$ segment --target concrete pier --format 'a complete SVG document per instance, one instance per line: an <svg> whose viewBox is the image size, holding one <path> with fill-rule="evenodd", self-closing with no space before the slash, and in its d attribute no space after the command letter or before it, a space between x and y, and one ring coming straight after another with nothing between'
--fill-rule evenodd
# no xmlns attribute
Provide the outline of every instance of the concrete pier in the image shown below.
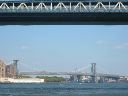
<svg viewBox="0 0 128 96"><path fill-rule="evenodd" d="M44 83L44 79L32 78L28 78L20 79L6 78L0 78L0 83Z"/></svg>

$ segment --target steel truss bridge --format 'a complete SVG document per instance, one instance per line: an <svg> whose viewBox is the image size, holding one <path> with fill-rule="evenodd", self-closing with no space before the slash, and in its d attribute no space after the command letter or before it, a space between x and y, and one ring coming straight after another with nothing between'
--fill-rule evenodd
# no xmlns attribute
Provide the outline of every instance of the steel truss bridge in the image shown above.
<svg viewBox="0 0 128 96"><path fill-rule="evenodd" d="M128 1L126 0L119 2L121 1L106 1L108 0L100 1L94 1L78 0L80 1L72 0L52 0L34 1L27 1L23 0L25 1L0 1L0 24L10 24L8 25L18 24L22 25L23 24L31 24L29 25L36 24L128 24Z"/></svg>
<svg viewBox="0 0 128 96"><path fill-rule="evenodd" d="M74 75L88 76L93 76L93 74L91 73L75 72L43 72L39 71L41 72L21 72L20 75L40 75L38 76L43 75L54 75L52 76L57 75L71 75L69 76ZM97 73L96 76L99 77L104 77L115 78L119 78L122 76L119 75L109 74Z"/></svg>
<svg viewBox="0 0 128 96"><path fill-rule="evenodd" d="M54 75L52 76L62 75L60 76L64 75L62 76L66 75L71 76L69 77L73 78L73 81L77 81L78 80L79 81L81 76L83 76L87 77L87 76L91 77L91 82L97 82L97 77L99 77L101 81L102 80L109 79L113 79L117 81L123 77L125 77L120 75L110 74L100 73L96 72L97 68L96 67L96 63L91 63L91 72L90 73L84 72L82 72L83 68L84 70L87 69L83 67L81 71L79 68L79 71L78 69L76 73L76 71L74 72L48 72L44 71L34 72L20 72L19 76L20 74L21 76L24 75L22 76L27 75L28 77L28 75L32 76L30 75L41 76L39 75L45 76L50 75L48 76Z"/></svg>

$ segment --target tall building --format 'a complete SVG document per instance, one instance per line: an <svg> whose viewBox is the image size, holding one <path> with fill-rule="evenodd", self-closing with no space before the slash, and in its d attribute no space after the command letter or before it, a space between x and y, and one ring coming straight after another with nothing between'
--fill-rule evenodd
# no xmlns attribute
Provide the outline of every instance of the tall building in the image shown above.
<svg viewBox="0 0 128 96"><path fill-rule="evenodd" d="M11 78L16 78L16 70L13 64L9 64L11 65L6 65L6 69L5 74L6 72L6 77Z"/></svg>
<svg viewBox="0 0 128 96"><path fill-rule="evenodd" d="M6 66L4 62L5 61L0 60L0 78L6 77L5 76L5 66Z"/></svg>
<svg viewBox="0 0 128 96"><path fill-rule="evenodd" d="M15 71L15 75L18 76L18 65L17 67L18 63L19 60L13 60L13 63Z"/></svg>
<svg viewBox="0 0 128 96"><path fill-rule="evenodd" d="M0 78L5 78L3 77L12 78L16 78L18 76L18 72L17 65L18 60L13 60L13 63L9 65L7 65L3 62L5 61L0 60Z"/></svg>
<svg viewBox="0 0 128 96"><path fill-rule="evenodd" d="M13 63L9 65L6 65L5 71L6 75L6 77L11 78L16 78L18 74L18 70L17 72L18 68L17 70L17 64L18 60L13 60Z"/></svg>

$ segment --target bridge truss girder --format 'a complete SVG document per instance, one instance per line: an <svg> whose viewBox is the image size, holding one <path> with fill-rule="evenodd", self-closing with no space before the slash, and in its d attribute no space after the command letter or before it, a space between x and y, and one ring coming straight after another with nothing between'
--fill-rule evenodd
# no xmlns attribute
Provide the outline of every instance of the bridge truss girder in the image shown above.
<svg viewBox="0 0 128 96"><path fill-rule="evenodd" d="M64 13L80 12L84 13L91 12L128 12L128 2L113 2L115 3L111 2L94 2L96 3L92 2L38 2L34 3L36 2L26 3L23 2L19 3L10 3L2 2L4 3L0 3L0 12L6 12L4 13L9 12L15 13L22 12L32 12L36 13L37 12L50 13L54 13L58 12L61 13L66 12Z"/></svg>

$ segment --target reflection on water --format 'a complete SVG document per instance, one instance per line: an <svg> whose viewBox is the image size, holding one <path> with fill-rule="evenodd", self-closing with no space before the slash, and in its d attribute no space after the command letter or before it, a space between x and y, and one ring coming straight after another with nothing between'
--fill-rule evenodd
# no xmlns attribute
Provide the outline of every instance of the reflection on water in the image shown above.
<svg viewBox="0 0 128 96"><path fill-rule="evenodd" d="M0 96L128 96L128 83L121 83L123 84L116 83L102 84L104 83L100 84L94 84L90 83L92 84L78 83L44 83L42 84L0 84Z"/></svg>

